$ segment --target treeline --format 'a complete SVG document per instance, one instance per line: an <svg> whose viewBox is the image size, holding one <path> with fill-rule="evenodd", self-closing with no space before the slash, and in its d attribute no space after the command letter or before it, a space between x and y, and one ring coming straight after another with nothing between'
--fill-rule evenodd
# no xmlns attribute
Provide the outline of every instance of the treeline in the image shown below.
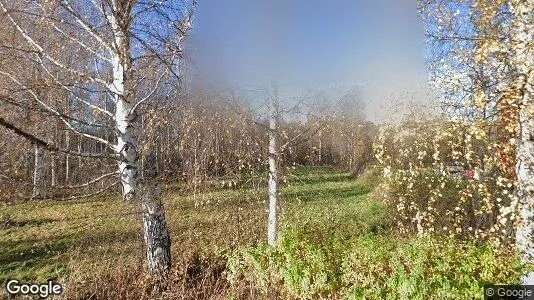
<svg viewBox="0 0 534 300"><path fill-rule="evenodd" d="M203 91L178 91L173 95L167 95L162 99L155 98L139 117L139 138L141 145L141 166L149 148L156 152L160 179L169 182L183 182L195 184L218 179L230 179L239 182L255 176L264 181L267 161L267 125L261 115L255 114L244 99L228 99L216 94ZM29 198L58 197L67 198L96 193L116 193L118 189L115 173L116 163L113 159L104 157L97 159L47 151L5 128L0 128L3 138L0 145L0 161L2 165L2 179L0 183L0 196L3 200ZM373 160L372 145L378 127L363 117L361 103L356 114L336 113L319 116L309 112L304 121L281 121L279 130L280 154L280 163L285 166L304 165L329 165L355 173L361 172L365 166ZM107 119L78 107L68 100L55 102L57 110L70 116L80 115L79 119L91 119L91 123L86 124L72 117L71 125L81 134L75 134L62 121L47 118L47 114L31 107L24 107L7 104L3 112L26 122L21 127L62 148L82 153L113 154L102 142L84 137L83 133L104 138L113 138L113 128ZM360 98L339 99L339 102L361 102ZM42 179L36 180L36 168L42 168ZM101 178L103 174L112 174Z"/></svg>

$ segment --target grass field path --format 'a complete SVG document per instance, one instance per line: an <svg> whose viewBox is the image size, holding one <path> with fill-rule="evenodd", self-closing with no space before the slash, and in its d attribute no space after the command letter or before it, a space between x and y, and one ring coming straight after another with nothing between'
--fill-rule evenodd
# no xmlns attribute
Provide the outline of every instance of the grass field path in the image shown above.
<svg viewBox="0 0 534 300"><path fill-rule="evenodd" d="M139 212L137 205L120 201L118 197L109 197L67 201L45 200L1 205L0 226L0 283L9 278L40 280L64 277L68 272L76 272L89 276L118 264L139 266L143 258ZM217 251L243 245L252 245L266 240L266 192L263 188L256 190L248 188L225 188L221 183L220 188L212 188L208 191L195 194L178 190L166 194L165 202L173 246L173 254L176 260L188 253ZM371 189L361 184L348 174L321 167L300 167L285 174L282 186L280 230L298 230L316 236L348 236L381 230L384 209L372 196Z"/></svg>

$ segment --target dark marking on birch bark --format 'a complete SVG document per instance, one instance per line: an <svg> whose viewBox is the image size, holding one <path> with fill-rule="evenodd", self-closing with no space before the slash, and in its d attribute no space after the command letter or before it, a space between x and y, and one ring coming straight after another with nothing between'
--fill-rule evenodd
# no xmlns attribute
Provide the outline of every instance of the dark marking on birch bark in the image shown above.
<svg viewBox="0 0 534 300"><path fill-rule="evenodd" d="M171 264L171 255L170 250L171 242L166 222L160 187L157 182L157 163L155 153L150 153L147 158L143 169L142 192L141 198L144 238L146 246L147 262L147 270L150 275L160 277L165 276Z"/></svg>

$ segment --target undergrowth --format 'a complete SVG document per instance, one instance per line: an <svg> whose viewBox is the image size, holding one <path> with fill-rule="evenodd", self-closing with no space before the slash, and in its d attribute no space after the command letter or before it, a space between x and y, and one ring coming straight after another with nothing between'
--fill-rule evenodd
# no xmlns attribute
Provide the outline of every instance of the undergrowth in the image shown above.
<svg viewBox="0 0 534 300"><path fill-rule="evenodd" d="M26 202L2 206L4 216L0 218L0 283L9 278L38 282L54 279L65 285L67 291L62 297L69 299L277 299L457 299L480 298L484 283L516 283L521 271L515 253L499 252L488 246L459 242L451 239L421 238L400 238L395 235L395 226L388 209L379 199L377 192L381 169L375 169L364 173L356 180L348 174L316 167L312 168L298 168L283 178L278 243L274 248L260 243L265 239L266 213L265 190L212 188L192 196L189 191L167 193L165 206L172 239L173 266L162 293L152 294L153 280L146 276L143 267L143 246L137 206L107 198L84 199L70 202L52 201Z"/></svg>
<svg viewBox="0 0 534 300"><path fill-rule="evenodd" d="M256 298L270 298L273 294L283 299L462 299L483 299L483 286L487 284L518 284L520 276L523 270L514 252L503 253L486 245L478 246L449 239L437 239L429 236L416 238L400 239L389 236L370 235L357 237L350 240L340 240L318 246L298 233L286 233L273 248L265 245L241 248L228 255L227 277L232 287L232 294L238 298L243 295L243 291L254 290Z"/></svg>

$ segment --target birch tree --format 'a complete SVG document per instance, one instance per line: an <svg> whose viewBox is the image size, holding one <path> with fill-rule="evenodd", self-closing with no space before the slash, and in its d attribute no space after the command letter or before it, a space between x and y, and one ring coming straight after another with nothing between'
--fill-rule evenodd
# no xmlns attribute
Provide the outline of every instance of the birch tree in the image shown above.
<svg viewBox="0 0 534 300"><path fill-rule="evenodd" d="M516 244L523 262L529 264L534 264L534 99L533 95L534 89L534 40L534 25L532 11L534 0L511 0L510 4L513 15L512 27L513 33L512 48L514 57L513 61L517 72L515 82L513 82L520 108L519 115L519 134L517 148L518 209L519 223L516 233ZM534 271L523 276L522 283L526 285L534 285Z"/></svg>
<svg viewBox="0 0 534 300"><path fill-rule="evenodd" d="M278 165L278 150L277 146L278 124L279 113L278 109L278 86L273 83L273 95L271 95L269 103L269 140L268 155L269 167L268 190L269 202L268 225L268 245L274 245L276 241L277 211L278 185L278 174L279 170Z"/></svg>
<svg viewBox="0 0 534 300"><path fill-rule="evenodd" d="M43 196L43 190L42 186L44 185L44 149L41 145L36 145L35 148L34 162L33 189L32 197L39 197Z"/></svg>
<svg viewBox="0 0 534 300"><path fill-rule="evenodd" d="M50 99L44 99L26 82L16 74L3 71L2 75L11 80L13 84L18 85L28 90L29 95L45 111L60 119L74 134L103 144L117 156L124 199L135 199L138 192L139 170L139 156L136 120L140 109L169 74L175 74L175 62L181 54L180 44L191 24L191 14L180 12L183 8L176 4L153 2L117 1L61 1L57 6L39 2L22 8L10 7L6 1L0 1L0 7L10 24L23 40L23 46L3 45L17 50L20 55L30 62L54 83L55 87L67 91L77 103L86 106L93 116L102 116L113 120L116 133L114 142L89 133L76 130L69 121L69 116L64 116L50 104ZM62 56L53 51L51 47L39 42L38 33L27 25L38 20L44 20L44 27L63 39L56 40L66 42L69 47L62 48L81 57L86 57L84 66L68 64ZM157 75L150 78L153 82L153 88L146 91L137 92L137 87L148 78L137 77L136 72L151 63L165 66L156 69ZM89 90L94 93L103 93L112 98L114 104L111 108L83 96L80 90ZM92 61L93 65L87 65Z"/></svg>
<svg viewBox="0 0 534 300"><path fill-rule="evenodd" d="M513 205L517 215L512 214L511 219L518 217L515 229L515 244L524 263L531 265L534 261L534 204L533 189L534 147L532 140L534 106L532 98L533 85L533 38L534 34L532 14L533 0L490 1L486 0L478 0L473 2L459 0L442 3L438 1L422 1L427 12L432 10L436 13L447 14L428 26L427 35L447 46L443 49L454 49L452 55L441 59L442 63L452 58L456 63L444 77L451 75L448 79L440 80L442 90L448 88L463 96L458 98L451 93L448 98L454 101L459 99L464 100L462 104L456 103L454 107L464 111L474 111L469 120L483 119L493 123L495 130L489 133L496 137L498 148L495 154L500 158L503 173L506 177L516 181L517 202ZM534 273L524 275L523 283L534 284ZM434 71L442 72L438 67Z"/></svg>
<svg viewBox="0 0 534 300"><path fill-rule="evenodd" d="M90 140L102 146L103 153L83 153L61 148L23 130L11 121L3 120L2 124L38 145L46 149L84 157L106 157L116 160L119 170L96 178L104 178L118 173L124 200L142 200L143 215L149 272L153 274L160 274L162 269L170 264L170 255L159 255L163 252L169 252L170 242L166 229L161 200L153 200L158 194L151 189L142 197L140 193L140 157L141 151L138 138L140 112L164 82L168 83L177 78L176 63L182 54L181 44L192 25L193 9L185 9L183 3L175 1L100 0L59 1L55 2L39 1L20 4L1 0L0 8L9 25L22 41L21 45L4 42L2 47L37 70L52 88L66 92L78 104L84 107L86 112L78 119L60 111L52 105L53 99L42 94L27 81L23 73L12 70L1 70L0 75L24 92L38 108L42 112L61 121L64 127L80 139ZM112 124L114 135L111 140L86 129L100 126L94 120L105 119ZM82 63L68 62L62 50L79 57ZM45 44L40 37L40 32L50 32ZM57 42L65 45L56 50ZM109 98L112 102L111 107L106 104ZM75 124L87 124L81 127ZM36 170L36 179L40 173ZM141 90L141 86L149 88Z"/></svg>
<svg viewBox="0 0 534 300"><path fill-rule="evenodd" d="M314 115L312 111L308 111L304 114L298 111L305 105L308 98L314 99L317 95L309 95L312 93L309 89L301 95L290 97L284 101L280 101L280 85L273 81L272 86L272 92L268 96L268 131L268 164L269 168L268 173L268 196L269 200L268 211L268 228L267 232L269 245L275 245L277 238L277 217L280 204L279 194L280 180L284 163L289 162L284 159L284 153L286 158L290 157L294 159L293 148L308 141L324 129L326 124L321 117ZM285 114L289 118L297 118L305 116L307 122L291 121L284 121ZM292 86L292 84L288 84L285 86Z"/></svg>

